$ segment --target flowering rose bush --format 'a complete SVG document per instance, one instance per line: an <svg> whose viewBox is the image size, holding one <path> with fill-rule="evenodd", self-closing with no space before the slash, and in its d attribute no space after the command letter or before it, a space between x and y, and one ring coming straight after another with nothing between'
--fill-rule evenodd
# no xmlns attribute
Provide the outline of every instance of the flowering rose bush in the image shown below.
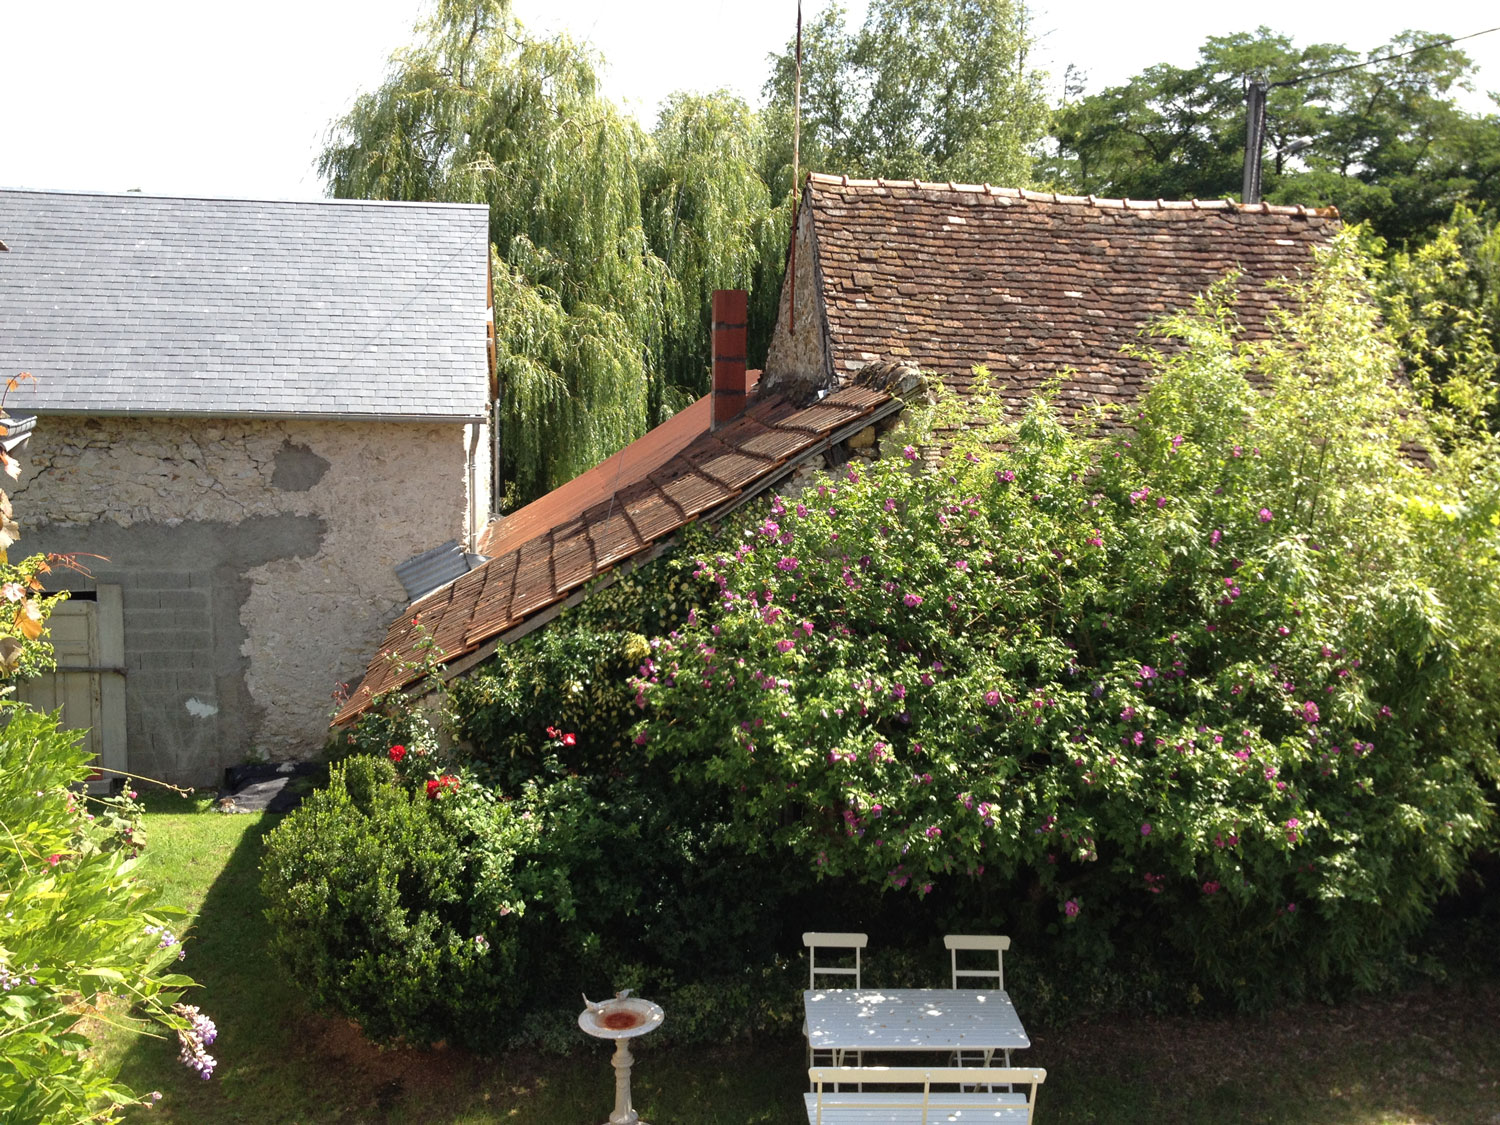
<svg viewBox="0 0 1500 1125"><path fill-rule="evenodd" d="M1263 344L1237 341L1227 290L1162 326L1175 345L1127 431L1065 429L1045 401L1010 431L944 431L954 446L936 473L909 456L842 470L799 497L780 497L697 566L713 604L658 644L637 671L638 740L680 784L712 788L729 812L725 831L750 852L791 852L821 876L922 896L941 892L947 911L989 910L988 922L1048 928L1082 954L1162 943L1188 956L1204 986L1243 995L1255 980L1272 992L1349 979L1367 986L1489 832L1498 760L1500 478L1493 459L1468 450L1425 467L1402 449L1422 437L1413 406L1391 379L1395 360L1359 287L1359 264L1346 243L1291 298L1302 309Z"/></svg>

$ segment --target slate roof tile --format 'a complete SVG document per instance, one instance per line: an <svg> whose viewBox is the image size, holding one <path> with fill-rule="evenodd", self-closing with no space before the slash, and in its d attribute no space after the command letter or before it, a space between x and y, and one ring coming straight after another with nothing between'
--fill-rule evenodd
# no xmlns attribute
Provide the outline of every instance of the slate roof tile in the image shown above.
<svg viewBox="0 0 1500 1125"><path fill-rule="evenodd" d="M11 251L0 255L0 367L38 376L24 409L58 413L320 416L454 420L483 417L488 400L487 317L488 215L484 206L350 201L274 202L0 190L0 235Z"/></svg>

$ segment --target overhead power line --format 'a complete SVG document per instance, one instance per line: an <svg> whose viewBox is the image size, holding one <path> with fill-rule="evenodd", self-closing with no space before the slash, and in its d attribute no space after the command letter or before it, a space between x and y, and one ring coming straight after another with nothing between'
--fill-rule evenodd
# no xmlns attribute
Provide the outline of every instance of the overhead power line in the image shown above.
<svg viewBox="0 0 1500 1125"><path fill-rule="evenodd" d="M1281 81L1269 83L1267 88L1276 88L1289 87L1308 81L1407 57L1429 50L1483 36L1500 30L1499 26L1470 34L1423 45L1408 51L1366 60L1340 67Z"/></svg>

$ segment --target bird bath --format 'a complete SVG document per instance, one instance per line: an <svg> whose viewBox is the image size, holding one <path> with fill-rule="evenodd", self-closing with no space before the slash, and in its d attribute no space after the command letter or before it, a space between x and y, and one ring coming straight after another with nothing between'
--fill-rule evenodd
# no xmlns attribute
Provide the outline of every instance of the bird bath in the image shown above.
<svg viewBox="0 0 1500 1125"><path fill-rule="evenodd" d="M616 1107L604 1125L644 1125L632 1106L630 1076L633 1059L628 1046L629 1039L651 1032L663 1022L664 1012L658 1005L640 998L629 998L627 990L611 1000L596 1005L585 998L587 1007L578 1017L579 1026L586 1033L597 1038L616 1040L616 1048L612 1061L616 1076Z"/></svg>

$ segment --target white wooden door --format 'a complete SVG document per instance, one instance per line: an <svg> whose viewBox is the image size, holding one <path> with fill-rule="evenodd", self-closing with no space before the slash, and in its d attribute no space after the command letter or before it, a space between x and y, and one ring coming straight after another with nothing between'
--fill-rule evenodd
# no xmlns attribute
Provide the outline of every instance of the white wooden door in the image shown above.
<svg viewBox="0 0 1500 1125"><path fill-rule="evenodd" d="M119 585L100 585L97 591L75 594L53 610L48 623L58 670L21 685L17 697L38 709L51 711L61 707L63 728L87 731L87 746L101 766L120 771L128 769L125 730L125 664L121 593ZM100 779L107 783L115 774L103 774Z"/></svg>

